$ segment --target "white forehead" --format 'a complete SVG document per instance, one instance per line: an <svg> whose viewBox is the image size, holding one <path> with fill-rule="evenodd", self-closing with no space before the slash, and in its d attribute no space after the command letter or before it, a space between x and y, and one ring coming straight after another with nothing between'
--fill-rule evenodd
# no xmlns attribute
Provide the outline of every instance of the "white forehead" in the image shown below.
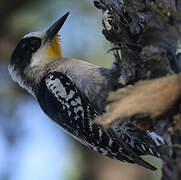
<svg viewBox="0 0 181 180"><path fill-rule="evenodd" d="M40 31L38 32L31 32L27 34L24 34L26 35L22 38L34 37L37 37L41 39L43 39L43 38L45 35L45 31Z"/></svg>

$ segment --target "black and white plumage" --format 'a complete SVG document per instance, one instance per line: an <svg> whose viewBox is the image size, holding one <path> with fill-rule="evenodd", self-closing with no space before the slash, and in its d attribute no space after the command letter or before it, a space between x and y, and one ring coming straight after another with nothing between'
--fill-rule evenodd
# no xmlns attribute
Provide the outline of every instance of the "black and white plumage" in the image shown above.
<svg viewBox="0 0 181 180"><path fill-rule="evenodd" d="M152 155L158 157L157 147L159 144L159 140L163 142L159 137L146 131L141 130L132 124L131 122L127 124L116 124L110 129L104 129L99 125L94 123L94 120L104 113L104 107L107 95L111 91L117 86L119 86L117 71L119 74L118 67L114 66L114 68L108 69L92 64L75 59L62 58L61 54L61 50L58 43L57 33L65 21L68 15L68 13L56 21L47 31L35 32L25 35L18 43L12 54L9 66L9 70L12 77L22 87L31 93L38 101L44 112L55 122L69 134L90 148L108 157L130 163L136 163L147 168L154 170L156 168L143 160L140 156L143 155ZM119 131L116 135L114 130L118 128Z"/></svg>
<svg viewBox="0 0 181 180"><path fill-rule="evenodd" d="M94 108L86 96L84 96L72 81L70 77L60 72L50 72L43 78L38 89L36 96L41 107L48 116L67 132L75 138L82 142L83 144L100 153L113 159L117 159L126 162L135 163L135 162L146 167L150 169L155 169L155 168L140 158L139 155L145 155L150 154L154 156L160 157L155 148L155 143L151 137L147 132L140 130L131 123L125 127L132 129L132 133L134 136L133 129L137 134L137 141L132 137L129 136L130 133L122 133L119 138L110 130L103 129L101 126L94 123L94 120L99 117L99 115Z"/></svg>

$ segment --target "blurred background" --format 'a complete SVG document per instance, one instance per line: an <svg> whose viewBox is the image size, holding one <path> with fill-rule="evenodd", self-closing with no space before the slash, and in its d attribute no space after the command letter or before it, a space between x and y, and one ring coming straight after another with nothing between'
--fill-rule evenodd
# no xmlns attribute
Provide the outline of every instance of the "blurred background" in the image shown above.
<svg viewBox="0 0 181 180"><path fill-rule="evenodd" d="M70 15L67 20L60 33L62 41L63 57L72 57L85 60L93 63L107 67L111 65L113 58L112 53L106 54L110 47L104 38L101 32L102 27L101 12L94 7L92 0L53 0L49 1L37 0L0 0L0 65L0 180L94 180L158 180L160 175L160 171L152 172L136 165L125 164L118 161L114 161L96 153L91 151L75 141L52 123L42 111L36 101L28 94L14 83L10 77L7 68L11 53L17 42L24 34L33 31L37 31L46 28L51 24L59 17L69 11ZM152 160L154 165L159 165L158 160Z"/></svg>

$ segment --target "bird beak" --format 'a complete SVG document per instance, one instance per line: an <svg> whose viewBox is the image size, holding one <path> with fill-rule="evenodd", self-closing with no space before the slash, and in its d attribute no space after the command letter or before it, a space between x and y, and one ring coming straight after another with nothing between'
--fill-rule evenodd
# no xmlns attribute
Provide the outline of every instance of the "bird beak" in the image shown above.
<svg viewBox="0 0 181 180"><path fill-rule="evenodd" d="M45 42L50 41L52 40L55 35L56 35L63 25L69 14L69 12L67 13L56 21L52 26L51 24L51 27L46 31L46 35Z"/></svg>

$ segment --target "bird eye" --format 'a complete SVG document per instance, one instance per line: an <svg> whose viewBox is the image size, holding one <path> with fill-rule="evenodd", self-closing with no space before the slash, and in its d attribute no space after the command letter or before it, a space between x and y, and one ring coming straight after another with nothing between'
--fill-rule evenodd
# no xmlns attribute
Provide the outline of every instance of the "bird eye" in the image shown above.
<svg viewBox="0 0 181 180"><path fill-rule="evenodd" d="M41 40L39 39L33 39L30 43L32 51L36 51L41 45Z"/></svg>

